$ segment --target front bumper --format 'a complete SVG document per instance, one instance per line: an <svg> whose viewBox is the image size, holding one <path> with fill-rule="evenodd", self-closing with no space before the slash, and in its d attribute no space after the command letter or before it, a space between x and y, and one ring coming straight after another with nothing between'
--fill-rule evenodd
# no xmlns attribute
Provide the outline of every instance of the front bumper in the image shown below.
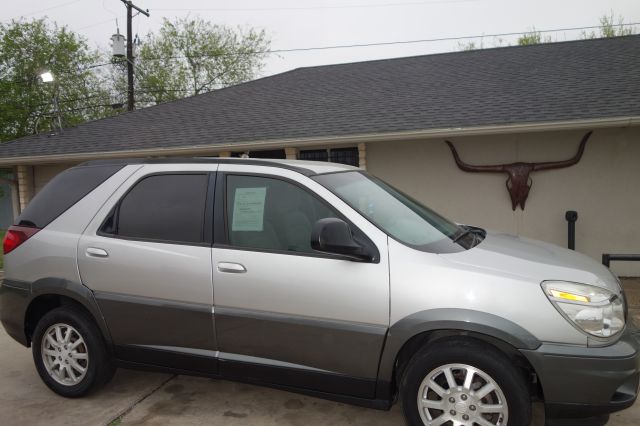
<svg viewBox="0 0 640 426"><path fill-rule="evenodd" d="M607 347L583 347L555 344L544 344L535 350L521 350L522 354L527 358L535 370L541 385L544 396L546 418L572 418L593 417L621 410L630 407L637 398L640 375L640 333L629 326L617 342Z"/></svg>

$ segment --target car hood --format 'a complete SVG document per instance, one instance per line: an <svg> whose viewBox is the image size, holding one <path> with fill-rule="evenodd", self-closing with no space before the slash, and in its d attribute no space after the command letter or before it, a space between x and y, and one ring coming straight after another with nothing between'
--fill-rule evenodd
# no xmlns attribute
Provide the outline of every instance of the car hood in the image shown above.
<svg viewBox="0 0 640 426"><path fill-rule="evenodd" d="M542 282L548 280L560 280L594 285L606 288L616 293L621 290L617 280L608 269L591 258L575 251L566 249L552 244L507 234L488 231L485 239L478 246L463 252L440 255L445 259L457 263L483 269L498 274L505 274L524 278L528 281Z"/></svg>

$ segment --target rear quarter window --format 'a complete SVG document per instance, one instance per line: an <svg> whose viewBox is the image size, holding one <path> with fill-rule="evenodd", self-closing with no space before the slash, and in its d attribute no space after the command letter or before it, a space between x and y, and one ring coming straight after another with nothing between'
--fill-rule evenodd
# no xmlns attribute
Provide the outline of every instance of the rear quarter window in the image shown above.
<svg viewBox="0 0 640 426"><path fill-rule="evenodd" d="M54 220L125 166L123 165L99 165L97 166L80 166L69 169L57 175L36 195L17 219L16 225L43 228Z"/></svg>
<svg viewBox="0 0 640 426"><path fill-rule="evenodd" d="M209 174L162 174L148 176L137 182L119 202L100 229L100 233L104 235L117 236L121 238L162 242L172 242L192 244L204 242L204 222Z"/></svg>

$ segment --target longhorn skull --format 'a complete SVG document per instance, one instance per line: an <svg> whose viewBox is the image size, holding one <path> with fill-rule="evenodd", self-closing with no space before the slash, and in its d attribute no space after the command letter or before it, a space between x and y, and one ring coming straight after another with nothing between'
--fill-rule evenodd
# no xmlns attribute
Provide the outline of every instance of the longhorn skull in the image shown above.
<svg viewBox="0 0 640 426"><path fill-rule="evenodd" d="M509 164L497 165L489 165L481 166L464 163L460 158L453 144L449 140L445 141L449 146L452 152L457 165L462 171L473 172L504 173L508 174L506 185L510 195L512 203L512 208L514 211L519 204L523 211L532 183L530 176L531 172L568 167L577 164L582 156L587 141L593 132L591 131L584 135L579 146L578 151L575 156L567 160L550 162L532 163L518 162Z"/></svg>

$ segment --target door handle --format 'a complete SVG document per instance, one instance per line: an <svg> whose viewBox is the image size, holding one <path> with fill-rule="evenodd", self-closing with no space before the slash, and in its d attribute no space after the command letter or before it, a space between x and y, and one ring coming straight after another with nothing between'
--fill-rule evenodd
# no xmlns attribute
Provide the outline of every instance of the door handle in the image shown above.
<svg viewBox="0 0 640 426"><path fill-rule="evenodd" d="M98 248L90 247L89 246L86 250L86 254L91 257L106 258L108 257L108 254L106 250Z"/></svg>
<svg viewBox="0 0 640 426"><path fill-rule="evenodd" d="M234 273L246 273L247 271L245 267L242 264L229 262L219 262L217 267L219 272Z"/></svg>

